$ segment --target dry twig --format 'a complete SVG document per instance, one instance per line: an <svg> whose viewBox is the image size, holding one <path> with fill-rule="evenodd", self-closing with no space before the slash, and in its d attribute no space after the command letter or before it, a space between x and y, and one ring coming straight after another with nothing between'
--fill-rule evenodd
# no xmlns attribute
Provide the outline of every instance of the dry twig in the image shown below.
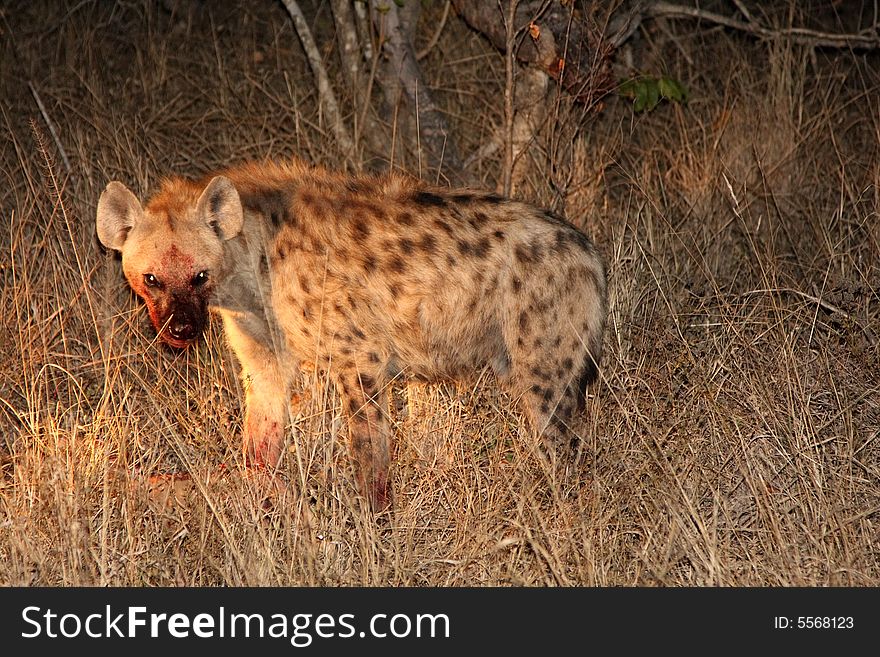
<svg viewBox="0 0 880 657"><path fill-rule="evenodd" d="M296 30L305 51L310 67L317 83L320 103L327 117L341 151L352 160L354 156L354 148L352 140L343 120L325 68L316 44L301 9L295 0L284 0L284 5L292 19Z"/></svg>
<svg viewBox="0 0 880 657"><path fill-rule="evenodd" d="M773 29L760 24L753 20L746 22L696 7L677 5L662 1L657 1L646 6L645 14L652 17L681 18L694 18L707 21L733 29L749 33L762 38L773 39L783 38L794 42L816 47L859 49L875 49L880 47L880 35L877 23L856 34L841 34L825 32L804 28L795 27L780 29ZM748 14L737 4L748 19Z"/></svg>

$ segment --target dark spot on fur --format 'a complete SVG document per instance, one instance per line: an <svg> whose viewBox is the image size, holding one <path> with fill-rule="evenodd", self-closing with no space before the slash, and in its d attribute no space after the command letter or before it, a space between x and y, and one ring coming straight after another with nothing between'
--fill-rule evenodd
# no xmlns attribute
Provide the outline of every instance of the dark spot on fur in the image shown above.
<svg viewBox="0 0 880 657"><path fill-rule="evenodd" d="M276 189L264 189L251 194L242 195L242 204L245 209L268 218L273 228L277 230L284 224L296 226L296 219L291 210L291 194L288 190L275 188Z"/></svg>
<svg viewBox="0 0 880 657"><path fill-rule="evenodd" d="M522 284L520 279L516 277L514 277L511 282L511 285L513 292L517 293L521 290Z"/></svg>
<svg viewBox="0 0 880 657"><path fill-rule="evenodd" d="M353 333L358 339L362 340L366 337L363 331L359 328L353 325L352 329Z"/></svg>
<svg viewBox="0 0 880 657"><path fill-rule="evenodd" d="M518 261L524 264L536 264L542 257L542 246L536 241L528 245L518 244L515 248L515 255Z"/></svg>
<svg viewBox="0 0 880 657"><path fill-rule="evenodd" d="M545 402L549 402L551 401L553 397L553 393L551 389L550 388L546 388L543 392L542 397Z"/></svg>
<svg viewBox="0 0 880 657"><path fill-rule="evenodd" d="M394 283L389 286L389 292L392 298L396 299L402 291L400 284Z"/></svg>
<svg viewBox="0 0 880 657"><path fill-rule="evenodd" d="M478 258L484 258L487 254L491 247L490 241L488 237L482 237L473 247L474 256Z"/></svg>
<svg viewBox="0 0 880 657"><path fill-rule="evenodd" d="M459 193L455 194L451 197L454 202L462 204L468 204L474 201L475 197L473 194L467 193Z"/></svg>
<svg viewBox="0 0 880 657"><path fill-rule="evenodd" d="M312 320L312 302L306 302L303 307L302 312L303 317L307 322Z"/></svg>
<svg viewBox="0 0 880 657"><path fill-rule="evenodd" d="M403 211L396 215L395 220L400 224L404 226L411 226L414 221L411 212Z"/></svg>
<svg viewBox="0 0 880 657"><path fill-rule="evenodd" d="M524 336L528 335L529 329L529 318L526 312L522 312L519 317L518 321L520 330Z"/></svg>
<svg viewBox="0 0 880 657"><path fill-rule="evenodd" d="M565 358L562 362L562 366L566 371L570 370L573 366L573 360L570 358Z"/></svg>
<svg viewBox="0 0 880 657"><path fill-rule="evenodd" d="M310 286L308 281L301 273L298 277L298 281L301 288L305 294L310 294Z"/></svg>
<svg viewBox="0 0 880 657"><path fill-rule="evenodd" d="M436 239L432 234L426 233L421 236L419 243L419 247L427 253L432 254L436 253Z"/></svg>
<svg viewBox="0 0 880 657"><path fill-rule="evenodd" d="M364 271L368 274L373 272L376 268L377 264L376 260L374 256L369 253L364 259L363 263Z"/></svg>
<svg viewBox="0 0 880 657"><path fill-rule="evenodd" d="M461 255L466 256L470 255L472 250L472 245L468 241L464 240L457 240L457 246L458 250Z"/></svg>
<svg viewBox="0 0 880 657"><path fill-rule="evenodd" d="M451 267L455 267L457 263L456 259L451 254L447 254L446 258L447 264Z"/></svg>
<svg viewBox="0 0 880 657"><path fill-rule="evenodd" d="M447 203L446 199L436 194L430 193L431 192L420 191L413 196L413 200L420 205L427 207L445 207Z"/></svg>
<svg viewBox="0 0 880 657"><path fill-rule="evenodd" d="M502 241L505 239L505 232L501 230L494 230L493 235L497 240Z"/></svg>
<svg viewBox="0 0 880 657"><path fill-rule="evenodd" d="M404 259L398 255L393 255L395 256L390 257L386 264L387 269L391 272L401 274L406 271L406 263Z"/></svg>
<svg viewBox="0 0 880 657"><path fill-rule="evenodd" d="M550 377L547 372L546 372L536 365L531 367L529 371L532 375L545 381L549 379Z"/></svg>
<svg viewBox="0 0 880 657"><path fill-rule="evenodd" d="M547 414L549 411L549 406L548 402L544 401L543 400L540 406L540 409L542 413Z"/></svg>
<svg viewBox="0 0 880 657"><path fill-rule="evenodd" d="M361 214L361 216L356 217L352 223L352 228L354 236L357 240L362 240L367 238L370 234L370 229L365 218Z"/></svg>
<svg viewBox="0 0 880 657"><path fill-rule="evenodd" d="M368 359L373 363L378 363L380 362L380 358L378 354L374 352L370 352L368 355Z"/></svg>
<svg viewBox="0 0 880 657"><path fill-rule="evenodd" d="M407 255L411 255L414 249L414 246L412 240L405 238L401 238L399 241L399 245L400 251Z"/></svg>
<svg viewBox="0 0 880 657"><path fill-rule="evenodd" d="M558 348L560 346L561 342L561 336L557 335L554 339L552 345L554 348Z"/></svg>
<svg viewBox="0 0 880 657"><path fill-rule="evenodd" d="M349 413L352 415L357 415L361 411L362 405L357 399L351 398L349 401Z"/></svg>
<svg viewBox="0 0 880 657"><path fill-rule="evenodd" d="M502 196L493 193L485 196L483 199L486 203L493 205L497 205L501 203L505 200Z"/></svg>
<svg viewBox="0 0 880 657"><path fill-rule="evenodd" d="M360 377L360 382L365 392L370 393L374 388L376 384L375 379L369 375L361 374Z"/></svg>
<svg viewBox="0 0 880 657"><path fill-rule="evenodd" d="M445 220L439 218L434 220L433 224L451 236L455 233L452 228Z"/></svg>

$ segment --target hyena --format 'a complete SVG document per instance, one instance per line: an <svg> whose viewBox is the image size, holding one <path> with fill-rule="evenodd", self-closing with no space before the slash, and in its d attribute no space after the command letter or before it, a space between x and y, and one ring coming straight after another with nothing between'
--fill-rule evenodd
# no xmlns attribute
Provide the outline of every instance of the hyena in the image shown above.
<svg viewBox="0 0 880 657"><path fill-rule="evenodd" d="M121 252L123 271L132 288L145 302L158 336L171 347L184 348L201 335L211 311L221 316L229 343L240 361L246 395L243 443L247 463L275 467L281 456L292 389L302 365L330 374L349 418L350 451L360 489L377 511L390 504L389 468L393 449L387 413L390 380L401 375L425 381L458 380L489 366L519 402L534 431L554 443L571 438L567 428L584 401L586 385L595 378L601 353L605 311L605 275L602 260L588 237L558 215L492 193L437 188L403 176L350 176L291 161L279 163L246 163L197 180L169 177L145 206L120 182L110 182L97 203L97 233L104 246Z"/></svg>

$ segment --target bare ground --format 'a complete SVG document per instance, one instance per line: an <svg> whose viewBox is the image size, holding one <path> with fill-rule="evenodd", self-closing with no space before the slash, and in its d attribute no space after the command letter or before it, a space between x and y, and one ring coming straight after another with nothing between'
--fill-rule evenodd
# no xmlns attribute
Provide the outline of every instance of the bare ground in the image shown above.
<svg viewBox="0 0 880 657"><path fill-rule="evenodd" d="M336 399L320 376L308 381L291 433L295 437L283 468L292 490L279 492L239 468L240 383L218 326L199 347L177 354L156 343L140 303L128 291L117 260L100 249L94 234L94 205L107 180L118 178L145 195L166 172L198 173L245 158L300 156L332 167L341 160L316 108L314 84L281 3L246 3L170 13L156 2L8 3L0 12L0 173L0 585L373 585L876 586L880 581L880 219L880 61L877 54L768 43L687 21L649 24L636 42L643 70L676 75L691 88L691 102L636 116L622 99L608 98L602 112L585 117L561 95L529 156L527 178L518 195L563 213L593 236L608 260L611 309L601 381L591 390L581 454L567 474L548 473L525 445L521 417L488 376L461 386L408 386L395 391L397 509L392 517L375 524L356 504ZM503 120L504 60L453 17L423 65L467 155L486 143ZM303 1L319 40L329 44L329 4ZM477 160L471 169L487 188L500 180L500 155ZM395 144L395 164L418 171L404 144ZM175 488L150 476L182 474Z"/></svg>

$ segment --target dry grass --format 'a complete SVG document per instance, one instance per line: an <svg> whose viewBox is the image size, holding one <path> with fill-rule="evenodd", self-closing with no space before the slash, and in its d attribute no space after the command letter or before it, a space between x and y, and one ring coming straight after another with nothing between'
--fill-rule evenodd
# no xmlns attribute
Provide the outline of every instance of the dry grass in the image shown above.
<svg viewBox="0 0 880 657"><path fill-rule="evenodd" d="M0 124L4 133L0 193L0 584L9 585L871 585L880 584L880 303L880 62L876 53L814 52L676 24L644 35L645 68L672 71L692 87L692 102L638 117L613 99L599 117L585 122L561 100L533 152L524 196L562 211L593 234L609 260L611 311L601 383L592 390L581 459L565 476L547 473L526 447L515 406L486 378L471 385L399 388L394 416L398 449L395 517L376 525L355 503L336 400L320 376L309 382L293 431L297 436L283 470L306 494L278 493L271 509L262 508L267 483L239 475L240 384L217 326L198 348L175 354L155 343L138 301L129 293L116 260L99 250L93 224L96 198L108 179L117 178L146 193L166 171L199 172L234 160L296 154L331 166L338 157L315 109L314 86L281 3L169 16L153 2L15 3L0 11ZM486 126L501 125L502 60L453 19L425 65L468 153L490 138ZM178 498L159 504L149 473L189 473ZM72 167L68 174L27 83L41 97ZM478 161L476 175L494 188L499 162ZM318 8L317 35L329 24L327 3L302 3ZM303 529L301 506L311 509L311 527Z"/></svg>

